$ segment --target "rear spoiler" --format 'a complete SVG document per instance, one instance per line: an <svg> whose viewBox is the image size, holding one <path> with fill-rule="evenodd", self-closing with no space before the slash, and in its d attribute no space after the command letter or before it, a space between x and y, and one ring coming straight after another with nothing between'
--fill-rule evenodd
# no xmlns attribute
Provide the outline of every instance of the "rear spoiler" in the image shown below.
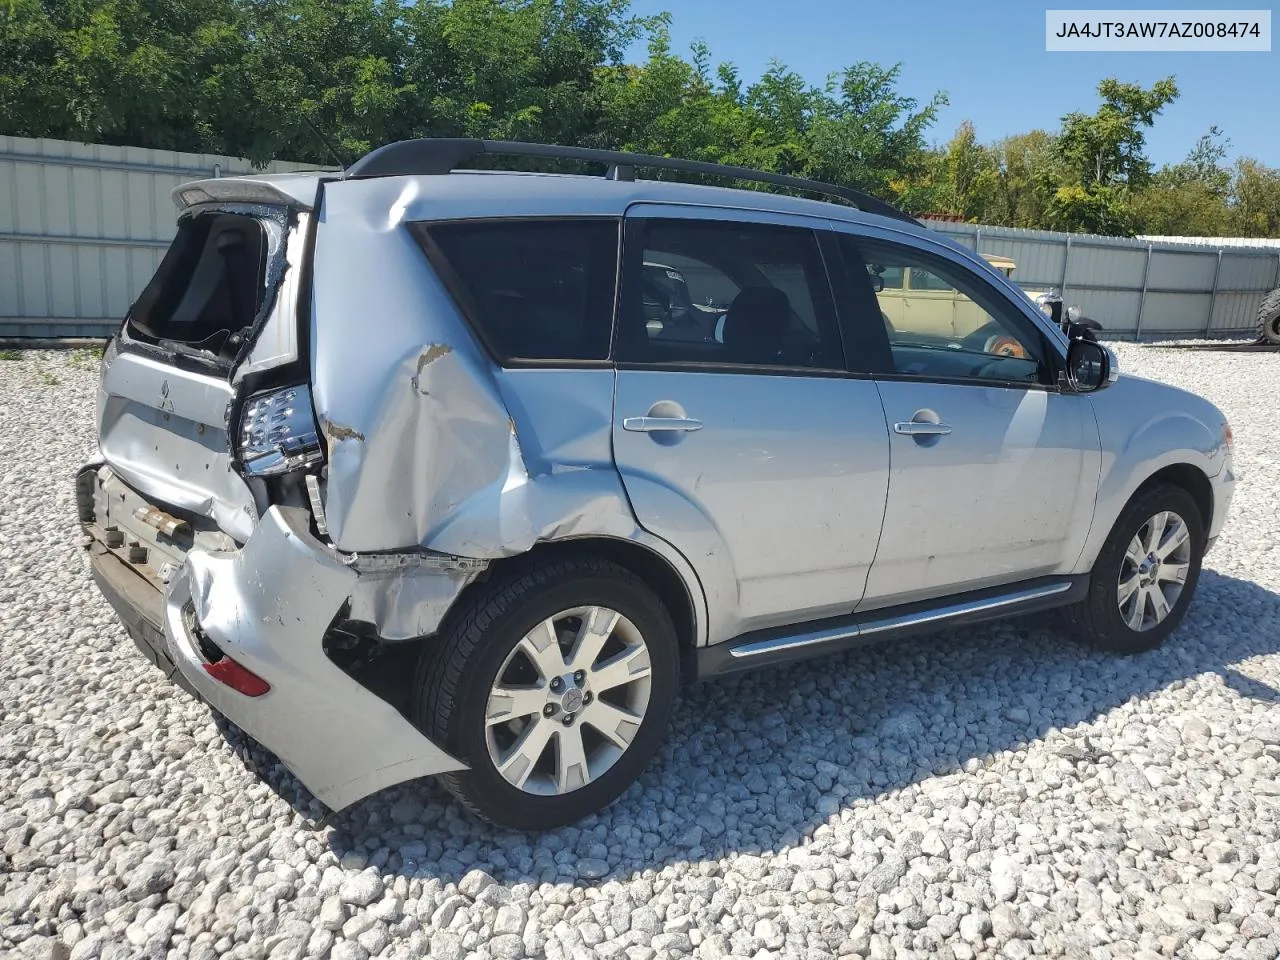
<svg viewBox="0 0 1280 960"><path fill-rule="evenodd" d="M332 177L310 174L265 174L253 176L218 178L198 180L181 184L172 191L173 199L180 211L198 204L213 202L239 202L289 206L296 209L309 210L313 208L321 181Z"/></svg>

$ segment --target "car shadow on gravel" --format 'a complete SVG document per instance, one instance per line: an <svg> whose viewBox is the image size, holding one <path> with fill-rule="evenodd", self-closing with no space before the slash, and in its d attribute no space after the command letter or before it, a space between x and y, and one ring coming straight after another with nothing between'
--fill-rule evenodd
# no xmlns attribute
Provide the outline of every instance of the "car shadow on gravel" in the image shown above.
<svg viewBox="0 0 1280 960"><path fill-rule="evenodd" d="M609 809L576 825L536 835L498 831L466 815L433 780L388 789L338 813L323 815L320 803L269 753L221 718L216 720L236 754L319 831L346 866L376 865L384 871L448 883L478 866L502 883L601 882L674 863L772 852L796 843L850 805L979 764L992 755L1045 738L1054 752L1078 765L1118 760L1073 727L1093 721L1123 704L1212 673L1240 697L1280 702L1280 692L1236 669L1243 660L1280 651L1280 594L1206 568L1194 603L1181 629L1159 651L1127 658L1091 652L1071 641L1054 616L1042 615L963 629L702 684L686 690L676 710L669 744L637 784Z"/></svg>

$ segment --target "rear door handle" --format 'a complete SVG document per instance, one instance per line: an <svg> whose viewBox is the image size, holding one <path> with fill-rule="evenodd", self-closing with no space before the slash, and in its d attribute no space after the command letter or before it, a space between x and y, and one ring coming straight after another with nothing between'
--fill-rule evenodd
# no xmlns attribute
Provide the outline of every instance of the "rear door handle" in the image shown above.
<svg viewBox="0 0 1280 960"><path fill-rule="evenodd" d="M952 427L946 424L920 421L896 422L893 427L895 433L906 436L945 436L952 433Z"/></svg>
<svg viewBox="0 0 1280 960"><path fill-rule="evenodd" d="M702 429L703 425L702 421L696 419L684 417L665 417L643 416L624 418L622 425L624 430L632 432L646 432L671 431L690 432Z"/></svg>

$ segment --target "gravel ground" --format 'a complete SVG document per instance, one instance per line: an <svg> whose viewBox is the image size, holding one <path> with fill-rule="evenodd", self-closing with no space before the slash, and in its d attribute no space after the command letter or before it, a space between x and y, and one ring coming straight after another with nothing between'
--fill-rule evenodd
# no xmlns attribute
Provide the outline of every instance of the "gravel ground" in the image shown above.
<svg viewBox="0 0 1280 960"><path fill-rule="evenodd" d="M1045 619L975 628L696 688L679 705L670 744L636 788L600 817L542 836L502 834L470 821L432 784L388 791L330 819L267 752L168 683L138 655L89 581L74 521L71 473L92 451L95 362L46 352L0 366L0 955L62 957L389 957L476 958L833 957L1277 957L1280 943L1280 472L1273 419L1280 406L1280 357L1118 347L1125 367L1205 393L1232 417L1242 478L1227 531L1209 560L1186 624L1160 652L1128 660L1090 654L1066 641Z"/></svg>

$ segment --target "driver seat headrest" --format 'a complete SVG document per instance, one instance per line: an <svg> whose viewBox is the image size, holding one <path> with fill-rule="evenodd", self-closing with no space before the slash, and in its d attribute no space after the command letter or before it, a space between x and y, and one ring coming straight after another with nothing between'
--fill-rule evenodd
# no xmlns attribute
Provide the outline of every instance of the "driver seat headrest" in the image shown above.
<svg viewBox="0 0 1280 960"><path fill-rule="evenodd" d="M790 323L790 301L783 291L773 287L750 287L740 290L731 303L724 319L723 340L727 353L743 362L764 363L774 360L784 347L785 335Z"/></svg>

